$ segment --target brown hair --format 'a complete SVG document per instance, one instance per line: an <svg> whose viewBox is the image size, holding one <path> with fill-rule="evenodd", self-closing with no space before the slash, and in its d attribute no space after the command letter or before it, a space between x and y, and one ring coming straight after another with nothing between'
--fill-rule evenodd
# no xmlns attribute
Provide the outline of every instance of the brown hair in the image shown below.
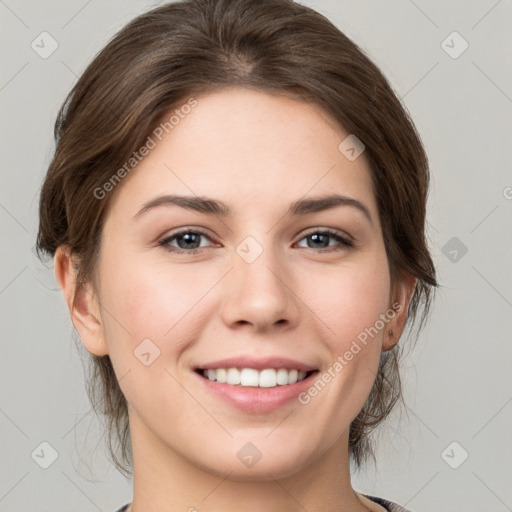
<svg viewBox="0 0 512 512"><path fill-rule="evenodd" d="M316 105L364 143L378 207L393 286L404 272L417 280L407 314L407 326L420 317L419 330L424 323L437 282L434 267L425 238L425 218L429 176L427 157L413 122L383 75L362 50L321 14L288 0L187 0L158 7L136 18L123 28L93 60L70 92L58 115L55 126L56 149L41 190L39 231L37 241L38 254L54 255L58 246L67 246L79 260L78 285L92 278L101 238L102 226L113 193L99 200L94 191L103 186L144 142L165 113L180 105L189 97L232 86L239 86L274 94L288 95ZM120 389L109 356L92 356L87 390L94 409L106 416L110 454L119 471L130 473L132 461L126 399ZM398 345L382 353L378 374L366 404L350 426L349 452L358 469L373 452L370 433L390 412L401 395Z"/></svg>

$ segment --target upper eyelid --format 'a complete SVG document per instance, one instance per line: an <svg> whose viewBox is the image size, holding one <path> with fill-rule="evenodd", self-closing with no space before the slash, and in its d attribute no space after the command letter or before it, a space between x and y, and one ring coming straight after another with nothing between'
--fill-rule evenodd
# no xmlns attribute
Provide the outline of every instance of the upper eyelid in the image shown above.
<svg viewBox="0 0 512 512"><path fill-rule="evenodd" d="M300 240L301 239L312 234L319 233L317 232L330 234L331 236L335 236L345 237L354 242L354 238L348 233L346 231L332 228L322 227L317 228L309 228L302 232Z"/></svg>
<svg viewBox="0 0 512 512"><path fill-rule="evenodd" d="M207 233L208 232L201 230L203 229L195 228L190 228L184 227L186 228L179 228L175 231L170 234L166 234L160 237L159 238L160 241L164 241L187 233L192 233L199 234L206 237L210 239L214 238Z"/></svg>

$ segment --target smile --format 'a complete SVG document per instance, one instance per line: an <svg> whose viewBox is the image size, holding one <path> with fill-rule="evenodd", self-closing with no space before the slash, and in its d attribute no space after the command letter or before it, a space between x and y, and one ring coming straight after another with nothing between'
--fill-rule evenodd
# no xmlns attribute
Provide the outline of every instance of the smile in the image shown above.
<svg viewBox="0 0 512 512"><path fill-rule="evenodd" d="M319 371L315 370L277 368L263 368L259 370L254 368L246 367L239 368L233 367L219 368L196 368L193 374L197 375L201 385L214 400L218 399L246 413L259 414L271 413L286 406L291 406L299 404L297 397L311 386Z"/></svg>
<svg viewBox="0 0 512 512"><path fill-rule="evenodd" d="M306 372L302 370L281 368L277 369L270 368L259 370L252 368L218 368L216 369L197 369L198 373L209 380L235 386L269 388L294 384L303 380L315 371Z"/></svg>

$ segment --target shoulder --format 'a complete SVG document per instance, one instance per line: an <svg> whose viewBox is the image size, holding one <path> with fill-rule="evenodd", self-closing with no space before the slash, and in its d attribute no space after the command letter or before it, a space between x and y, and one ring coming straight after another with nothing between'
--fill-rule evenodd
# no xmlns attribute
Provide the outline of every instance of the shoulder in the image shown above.
<svg viewBox="0 0 512 512"><path fill-rule="evenodd" d="M129 503L116 510L116 512L125 512L130 504Z"/></svg>
<svg viewBox="0 0 512 512"><path fill-rule="evenodd" d="M383 498L362 494L364 496L368 499L380 505L385 508L389 512L413 512L396 503L390 501Z"/></svg>

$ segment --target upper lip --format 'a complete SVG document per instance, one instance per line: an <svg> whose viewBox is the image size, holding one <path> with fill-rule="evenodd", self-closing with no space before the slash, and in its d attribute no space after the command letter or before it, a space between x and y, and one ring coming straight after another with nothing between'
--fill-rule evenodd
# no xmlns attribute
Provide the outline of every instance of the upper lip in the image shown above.
<svg viewBox="0 0 512 512"><path fill-rule="evenodd" d="M309 372L317 369L317 368L308 364L286 357L268 357L260 358L248 356L238 356L206 363L196 366L196 369L241 368L253 368L258 370L271 369L296 369L300 371L304 371Z"/></svg>

